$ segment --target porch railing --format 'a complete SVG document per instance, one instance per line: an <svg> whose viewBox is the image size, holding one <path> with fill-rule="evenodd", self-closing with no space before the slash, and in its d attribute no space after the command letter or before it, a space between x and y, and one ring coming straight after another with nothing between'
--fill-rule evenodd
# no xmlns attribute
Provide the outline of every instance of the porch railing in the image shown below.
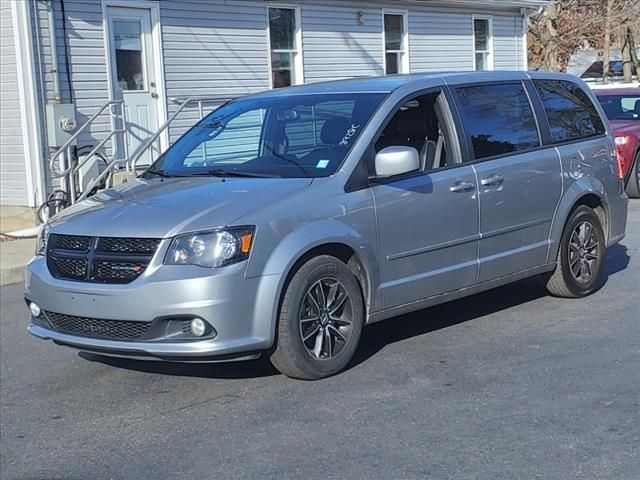
<svg viewBox="0 0 640 480"><path fill-rule="evenodd" d="M127 153L127 144L125 136L127 131L124 104L122 100L110 100L104 104L82 125L68 139L49 159L49 170L54 178L62 178L61 187L68 195L70 205L83 199L119 164L126 163ZM117 135L121 135L121 144L124 149L124 158L115 157L108 161L104 171L86 187L82 193L77 187L77 176L81 168L94 158L103 147L110 141L112 142L112 152L119 151ZM109 115L113 128L81 159L76 160L73 150L79 136L89 128L105 112Z"/></svg>
<svg viewBox="0 0 640 480"><path fill-rule="evenodd" d="M61 187L68 195L69 203L73 204L86 198L96 187L102 185L108 176L112 174L117 167L122 167L125 171L136 173L142 166L138 165L140 159L158 139L174 122L182 112L191 107L197 109L199 119L205 118L205 104L209 110L209 105L215 108L230 100L229 96L212 96L173 98L168 99L178 106L165 123L141 144L133 153L129 154L128 145L129 126L126 121L124 102L120 100L111 100L102 105L95 114L76 130L73 135L49 158L49 169L54 178L62 178ZM91 149L89 153L76 161L73 150L79 136L89 128L99 117L107 113L110 117L112 129ZM112 144L112 152L119 152L122 147L123 156L114 155L107 163L106 168L81 191L77 188L79 170L90 161L95 158L98 153L110 140Z"/></svg>

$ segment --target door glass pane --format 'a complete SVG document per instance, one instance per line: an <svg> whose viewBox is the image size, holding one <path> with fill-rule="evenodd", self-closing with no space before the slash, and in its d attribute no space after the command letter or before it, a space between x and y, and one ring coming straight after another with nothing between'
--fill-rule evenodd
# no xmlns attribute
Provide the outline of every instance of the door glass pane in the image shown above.
<svg viewBox="0 0 640 480"><path fill-rule="evenodd" d="M404 35L403 28L404 28L403 21L403 16L399 15L385 15L384 18L385 40L385 46L387 50L404 50L403 39Z"/></svg>
<svg viewBox="0 0 640 480"><path fill-rule="evenodd" d="M595 107L584 91L577 84L568 81L548 80L535 80L534 84L541 98L550 126L553 142L560 142L592 136L605 133L604 125Z"/></svg>
<svg viewBox="0 0 640 480"><path fill-rule="evenodd" d="M465 126L471 137L476 160L477 159L528 149L541 145L534 116L522 83L487 85L456 88L463 113Z"/></svg>
<svg viewBox="0 0 640 480"><path fill-rule="evenodd" d="M145 90L145 85L143 64L142 41L142 30L141 23L136 20L114 20L113 25L117 80L117 84L120 90Z"/></svg>
<svg viewBox="0 0 640 480"><path fill-rule="evenodd" d="M293 60L294 53L288 52L273 52L271 55L272 67L273 87L275 88L289 86L293 84L293 68L294 58Z"/></svg>
<svg viewBox="0 0 640 480"><path fill-rule="evenodd" d="M400 53L386 53L386 74L398 74L400 71Z"/></svg>
<svg viewBox="0 0 640 480"><path fill-rule="evenodd" d="M269 20L271 47L272 50L285 49L295 49L295 33L296 29L295 20L295 10L282 8L269 8Z"/></svg>
<svg viewBox="0 0 640 480"><path fill-rule="evenodd" d="M486 19L474 19L474 28L475 48L478 52L478 50L489 50L489 21Z"/></svg>
<svg viewBox="0 0 640 480"><path fill-rule="evenodd" d="M485 53L476 53L476 70L478 71L482 71L487 70L486 65L486 58L487 54Z"/></svg>

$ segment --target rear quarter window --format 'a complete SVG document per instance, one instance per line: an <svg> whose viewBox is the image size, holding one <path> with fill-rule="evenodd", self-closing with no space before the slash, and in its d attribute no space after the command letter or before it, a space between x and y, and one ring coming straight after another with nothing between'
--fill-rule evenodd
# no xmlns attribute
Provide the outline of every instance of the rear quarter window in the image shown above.
<svg viewBox="0 0 640 480"><path fill-rule="evenodd" d="M456 89L459 104L463 114L465 126L471 138L475 158L479 159L528 150L540 146L540 141L536 121L529 100L522 83L511 83L507 84L495 84L460 87Z"/></svg>
<svg viewBox="0 0 640 480"><path fill-rule="evenodd" d="M575 83L562 80L534 80L533 83L542 101L549 124L553 143L558 143L600 135L605 133L605 127L593 103L586 93Z"/></svg>

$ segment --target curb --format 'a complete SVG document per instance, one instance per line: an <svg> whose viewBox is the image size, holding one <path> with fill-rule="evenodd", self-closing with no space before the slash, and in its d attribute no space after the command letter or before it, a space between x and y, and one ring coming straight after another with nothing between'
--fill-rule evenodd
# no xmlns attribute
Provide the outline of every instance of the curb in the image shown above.
<svg viewBox="0 0 640 480"><path fill-rule="evenodd" d="M12 266L10 267L4 267L0 269L0 286L16 283L20 283L24 282L24 272L25 266Z"/></svg>

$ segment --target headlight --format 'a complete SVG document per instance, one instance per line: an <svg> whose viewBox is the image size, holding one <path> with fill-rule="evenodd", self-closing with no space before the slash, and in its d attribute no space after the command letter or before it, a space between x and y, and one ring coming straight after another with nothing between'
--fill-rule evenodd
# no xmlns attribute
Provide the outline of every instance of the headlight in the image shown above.
<svg viewBox="0 0 640 480"><path fill-rule="evenodd" d="M620 146L624 145L628 143L630 137L626 136L622 136L618 137L615 137L615 144Z"/></svg>
<svg viewBox="0 0 640 480"><path fill-rule="evenodd" d="M249 257L255 231L255 227L239 227L213 231L180 235L174 238L163 262L168 265L195 265L205 267L220 267L244 260Z"/></svg>
<svg viewBox="0 0 640 480"><path fill-rule="evenodd" d="M47 243L49 235L49 226L45 224L40 231L37 238L36 249L36 256L42 256L46 254Z"/></svg>

